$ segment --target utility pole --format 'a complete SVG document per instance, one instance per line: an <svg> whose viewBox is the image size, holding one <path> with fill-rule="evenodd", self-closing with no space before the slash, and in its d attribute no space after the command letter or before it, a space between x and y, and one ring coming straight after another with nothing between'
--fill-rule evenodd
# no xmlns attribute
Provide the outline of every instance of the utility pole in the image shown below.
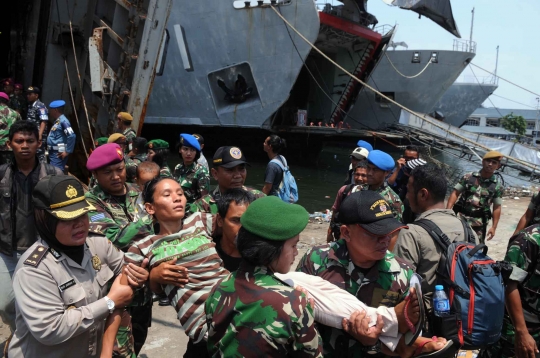
<svg viewBox="0 0 540 358"><path fill-rule="evenodd" d="M472 13L471 25L470 34L470 41L469 39L470 52L473 52L473 41L472 43L473 34L474 16L475 9L473 6Z"/></svg>
<svg viewBox="0 0 540 358"><path fill-rule="evenodd" d="M497 70L498 66L499 48L499 44L496 48L496 64L494 72L494 84L497 85L498 83ZM538 101L538 98L537 99Z"/></svg>
<svg viewBox="0 0 540 358"><path fill-rule="evenodd" d="M535 137L534 135L535 140L534 145L537 146L538 133L539 127L538 129L539 122L538 124L539 117L540 101L540 97L536 97L537 104L536 107L536 114L535 133Z"/></svg>

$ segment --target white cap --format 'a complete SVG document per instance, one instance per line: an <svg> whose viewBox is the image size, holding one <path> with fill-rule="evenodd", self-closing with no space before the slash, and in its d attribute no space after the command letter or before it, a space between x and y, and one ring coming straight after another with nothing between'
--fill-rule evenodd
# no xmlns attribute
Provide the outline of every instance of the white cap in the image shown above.
<svg viewBox="0 0 540 358"><path fill-rule="evenodd" d="M356 147L358 148L354 149L350 156L355 158L359 160L366 159L369 153L370 152L366 149L362 147Z"/></svg>

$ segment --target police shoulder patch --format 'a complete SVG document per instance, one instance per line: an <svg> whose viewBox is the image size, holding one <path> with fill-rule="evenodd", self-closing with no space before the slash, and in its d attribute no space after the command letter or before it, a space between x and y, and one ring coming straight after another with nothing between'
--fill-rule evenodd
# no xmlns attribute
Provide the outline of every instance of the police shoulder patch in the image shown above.
<svg viewBox="0 0 540 358"><path fill-rule="evenodd" d="M46 247L39 245L38 245L34 251L30 254L24 262L25 266L26 265L37 267L41 261L48 251Z"/></svg>

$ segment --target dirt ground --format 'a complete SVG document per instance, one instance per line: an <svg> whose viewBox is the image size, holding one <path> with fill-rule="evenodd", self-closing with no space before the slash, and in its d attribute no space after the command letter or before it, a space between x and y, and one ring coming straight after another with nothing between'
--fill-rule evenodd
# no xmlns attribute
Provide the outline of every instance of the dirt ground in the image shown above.
<svg viewBox="0 0 540 358"><path fill-rule="evenodd" d="M139 357L157 357L178 358L183 356L187 345L187 337L181 329L176 317L176 313L173 307L161 307L154 302L152 326L150 327L148 337ZM488 254L495 260L499 260L503 259L505 253L508 240L513 233L520 218L525 211L530 200L530 197L521 197L517 199L506 197L503 202L502 214L495 237L487 243L489 250ZM312 246L326 244L326 236L328 223L319 223L315 221L310 223L300 236L299 253L296 263ZM0 343L6 340L9 334L9 328L0 323Z"/></svg>

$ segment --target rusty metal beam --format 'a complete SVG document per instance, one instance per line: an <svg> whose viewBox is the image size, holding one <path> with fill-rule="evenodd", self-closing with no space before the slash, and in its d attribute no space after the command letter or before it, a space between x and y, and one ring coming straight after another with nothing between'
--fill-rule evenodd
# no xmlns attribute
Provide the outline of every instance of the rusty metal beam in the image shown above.
<svg viewBox="0 0 540 358"><path fill-rule="evenodd" d="M116 43L122 48L123 48L124 43L124 39L120 36L103 20L96 16L94 16L94 20L100 27L104 27L107 29L107 33L112 40Z"/></svg>

